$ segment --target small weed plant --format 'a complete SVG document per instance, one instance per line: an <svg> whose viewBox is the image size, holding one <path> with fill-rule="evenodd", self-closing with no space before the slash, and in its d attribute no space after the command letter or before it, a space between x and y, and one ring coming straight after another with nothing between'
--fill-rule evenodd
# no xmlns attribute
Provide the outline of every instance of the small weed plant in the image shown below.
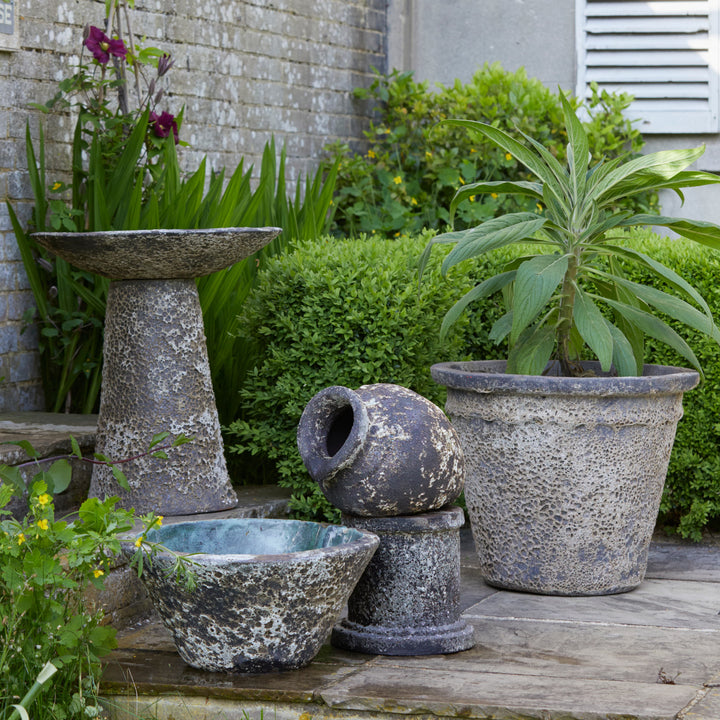
<svg viewBox="0 0 720 720"><path fill-rule="evenodd" d="M121 549L121 534L132 530L138 519L133 512L117 507L118 497L86 499L74 518L56 518L54 506L54 495L66 489L71 479L70 457L84 458L73 438L73 455L55 458L47 471L39 468L27 488L20 475L21 467L38 463L33 449L26 443L20 443L34 459L14 467L0 466L0 719L8 720L18 717L26 719L31 703L33 720L60 720L97 717L103 712L98 703L100 658L116 647L115 629L103 623L103 613L87 600L85 593L90 588L102 589L108 573ZM151 513L141 517L143 531L136 541L131 563L142 572L142 563L164 548L147 541L146 532L162 523L162 517ZM191 558L176 555L174 572L178 580L192 586ZM13 496L27 496L28 513L17 519L7 508ZM178 444L178 440L162 445L166 434L154 438L150 452L163 457L165 449ZM121 470L115 470L120 480L124 478ZM90 462L108 462L97 457Z"/></svg>

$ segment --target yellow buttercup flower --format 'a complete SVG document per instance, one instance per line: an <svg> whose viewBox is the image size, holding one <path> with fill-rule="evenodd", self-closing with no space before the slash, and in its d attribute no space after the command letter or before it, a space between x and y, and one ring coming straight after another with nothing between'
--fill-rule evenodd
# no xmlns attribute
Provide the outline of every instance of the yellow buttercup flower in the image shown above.
<svg viewBox="0 0 720 720"><path fill-rule="evenodd" d="M398 175L394 177L393 182L397 185L401 184L402 182L402 177Z"/></svg>
<svg viewBox="0 0 720 720"><path fill-rule="evenodd" d="M155 518L155 520L154 525L158 526L158 527L162 525L162 522L164 518L164 516L160 515Z"/></svg>
<svg viewBox="0 0 720 720"><path fill-rule="evenodd" d="M426 151L425 153L425 157L428 159L432 158L432 153L430 151Z"/></svg>
<svg viewBox="0 0 720 720"><path fill-rule="evenodd" d="M491 192L491 198L496 199L498 198L498 194L493 192L492 194Z"/></svg>
<svg viewBox="0 0 720 720"><path fill-rule="evenodd" d="M95 578L98 578L104 575L104 571L100 569L95 569L93 572Z"/></svg>
<svg viewBox="0 0 720 720"><path fill-rule="evenodd" d="M412 199L411 197L411 204L415 206L419 204L418 203L417 199L413 197Z"/></svg>
<svg viewBox="0 0 720 720"><path fill-rule="evenodd" d="M141 537L140 537L136 539L135 543L134 543L136 548L140 548L143 542Z"/></svg>
<svg viewBox="0 0 720 720"><path fill-rule="evenodd" d="M49 526L48 521L47 519L43 519L37 522L37 526L42 530L48 530Z"/></svg>
<svg viewBox="0 0 720 720"><path fill-rule="evenodd" d="M542 212L543 210L543 208L541 204L540 203L536 203L536 207L538 212Z"/></svg>
<svg viewBox="0 0 720 720"><path fill-rule="evenodd" d="M477 197L475 195L471 195L469 198L470 201L473 202L475 201L475 197Z"/></svg>
<svg viewBox="0 0 720 720"><path fill-rule="evenodd" d="M59 190L62 186L62 183L58 182L56 182L52 185L51 190L51 191L55 191Z"/></svg>
<svg viewBox="0 0 720 720"><path fill-rule="evenodd" d="M17 537L17 541L18 545L22 545L26 540L25 535L22 533L20 533Z"/></svg>
<svg viewBox="0 0 720 720"><path fill-rule="evenodd" d="M41 506L45 506L46 505L51 501L51 497L48 493L44 493L37 497L38 502Z"/></svg>
<svg viewBox="0 0 720 720"><path fill-rule="evenodd" d="M368 158L373 159L376 157L376 153L372 150L368 150L367 155Z"/></svg>
<svg viewBox="0 0 720 720"><path fill-rule="evenodd" d="M513 156L510 153L506 153L505 155L505 159L508 161L512 160Z"/></svg>

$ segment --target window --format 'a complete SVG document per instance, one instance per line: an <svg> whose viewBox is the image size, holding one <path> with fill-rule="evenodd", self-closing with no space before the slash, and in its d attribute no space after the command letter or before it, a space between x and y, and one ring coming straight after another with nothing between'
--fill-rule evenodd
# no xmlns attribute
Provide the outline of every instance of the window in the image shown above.
<svg viewBox="0 0 720 720"><path fill-rule="evenodd" d="M576 0L578 67L577 95L589 98L591 82L596 82L601 89L631 93L635 99L630 109L630 116L641 119L638 128L644 133L718 133L718 73L720 69L718 46L718 0Z"/></svg>

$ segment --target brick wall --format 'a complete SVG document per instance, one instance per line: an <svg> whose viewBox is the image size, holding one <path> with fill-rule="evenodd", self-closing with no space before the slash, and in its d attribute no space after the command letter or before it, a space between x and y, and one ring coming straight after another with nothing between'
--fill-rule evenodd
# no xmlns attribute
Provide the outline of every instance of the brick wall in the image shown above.
<svg viewBox="0 0 720 720"><path fill-rule="evenodd" d="M351 98L352 88L369 84L372 66L385 70L386 0L136 0L133 28L146 34L147 42L171 53L177 63L170 73L170 91L163 108L175 113L185 104L182 138L193 146L184 151L184 165L193 169L205 154L213 167L234 168L240 158L257 163L265 143L274 135L278 144L286 142L290 172L293 178L314 168L325 144L339 139L359 143L368 110ZM0 198L8 197L24 222L28 216L30 191L26 174L24 133L27 120L36 137L39 113L28 109L28 102L44 102L53 95L56 81L70 73L69 67L77 61L85 23L100 25L104 16L103 3L95 0L16 0L20 50L12 53L0 51ZM0 208L0 377L0 411L43 407L36 354L37 338L30 330L21 335L23 310L33 305L4 204ZM68 144L73 122L67 117L55 115L43 118L47 143L49 180L68 168Z"/></svg>

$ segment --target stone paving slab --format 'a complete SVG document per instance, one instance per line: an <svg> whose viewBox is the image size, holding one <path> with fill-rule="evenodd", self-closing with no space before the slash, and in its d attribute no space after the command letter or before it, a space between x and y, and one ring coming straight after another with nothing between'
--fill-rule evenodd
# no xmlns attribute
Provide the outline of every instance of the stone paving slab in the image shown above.
<svg viewBox="0 0 720 720"><path fill-rule="evenodd" d="M463 531L462 607L475 632L476 648L452 655L404 658L361 655L325 647L309 667L297 671L259 675L218 675L190 669L179 658L166 631L157 623L121 634L121 648L109 659L103 687L109 700L127 710L110 712L114 720L129 720L133 713L168 720L240 720L265 718L315 720L391 720L405 718L473 718L489 720L720 720L720 555L706 545L660 542L652 546L651 562L670 577L649 579L633 592L621 595L584 598L549 597L502 591L487 586L478 575L468 531ZM694 559L698 559L698 572L692 572Z"/></svg>

